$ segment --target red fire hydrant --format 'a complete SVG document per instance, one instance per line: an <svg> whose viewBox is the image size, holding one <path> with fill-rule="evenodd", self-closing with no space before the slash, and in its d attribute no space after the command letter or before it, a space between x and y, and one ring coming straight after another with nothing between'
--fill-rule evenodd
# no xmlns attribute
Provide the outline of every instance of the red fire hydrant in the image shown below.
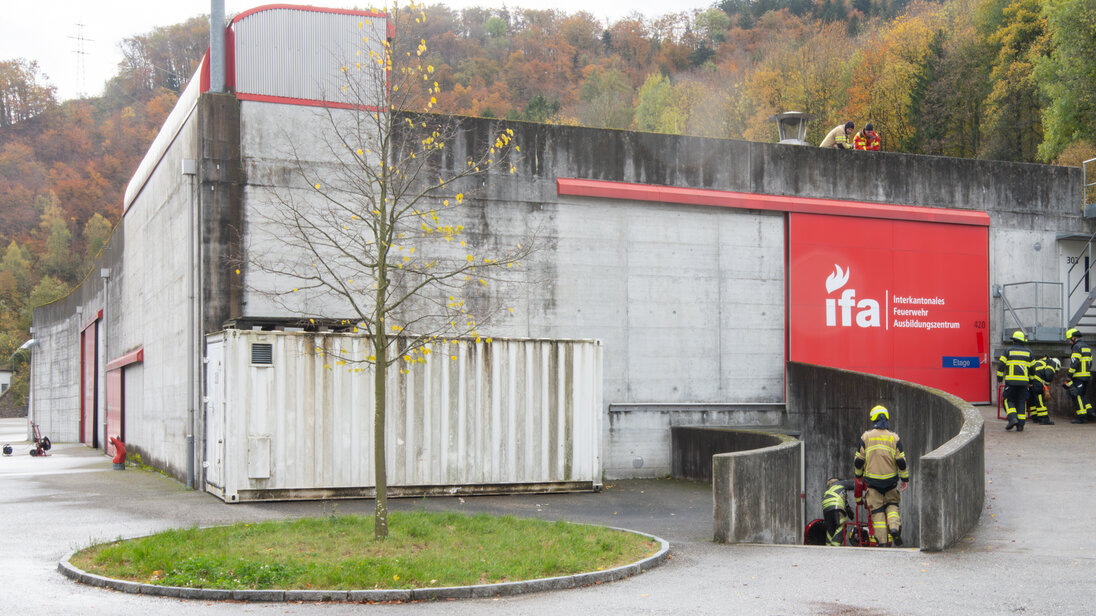
<svg viewBox="0 0 1096 616"><path fill-rule="evenodd" d="M113 458L113 466L114 470L125 470L125 462L126 452L124 443L117 437L110 437L109 440L116 450L115 456Z"/></svg>

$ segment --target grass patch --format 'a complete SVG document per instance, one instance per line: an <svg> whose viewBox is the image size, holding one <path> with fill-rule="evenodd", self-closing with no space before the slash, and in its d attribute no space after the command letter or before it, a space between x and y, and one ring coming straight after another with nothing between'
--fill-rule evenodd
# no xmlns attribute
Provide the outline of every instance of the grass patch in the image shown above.
<svg viewBox="0 0 1096 616"><path fill-rule="evenodd" d="M86 571L108 577L154 584L200 588L250 589L390 589L454 586L535 579L605 569L637 561L656 552L660 545L645 536L594 526L481 514L470 516L453 513L403 512L389 514L389 538L383 541L373 540L373 517L345 516L238 524L224 527L169 530L152 536L91 546L71 557L72 564Z"/></svg>

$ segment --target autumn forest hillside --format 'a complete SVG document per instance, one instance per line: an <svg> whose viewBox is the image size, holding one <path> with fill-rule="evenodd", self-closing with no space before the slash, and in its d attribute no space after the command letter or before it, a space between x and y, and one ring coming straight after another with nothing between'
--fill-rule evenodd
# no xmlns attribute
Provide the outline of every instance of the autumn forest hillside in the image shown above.
<svg viewBox="0 0 1096 616"><path fill-rule="evenodd" d="M412 51L425 42L424 61L430 65L442 90L434 110L455 114L760 141L775 141L774 113L793 110L814 114L807 139L817 144L831 127L846 120L875 123L886 151L1075 165L1096 155L1096 0L720 0L707 9L601 22L587 13L516 9L451 9L439 4L408 11L396 36L397 50ZM61 102L33 58L0 59L0 366L28 336L31 308L62 296L79 283L119 217L125 185L207 48L207 20L199 17L124 40L118 72L98 97ZM13 363L22 372L19 353Z"/></svg>

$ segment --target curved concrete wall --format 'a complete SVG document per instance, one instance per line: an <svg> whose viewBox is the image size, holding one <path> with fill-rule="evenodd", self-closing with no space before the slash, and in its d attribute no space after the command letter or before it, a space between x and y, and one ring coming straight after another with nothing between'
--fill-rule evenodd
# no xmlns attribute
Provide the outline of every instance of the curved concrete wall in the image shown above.
<svg viewBox="0 0 1096 616"><path fill-rule="evenodd" d="M729 424L721 426L671 426L671 464L673 477L688 480L710 482L712 478L713 457L718 454L744 452L777 445L784 442L782 436L755 428Z"/></svg>
<svg viewBox="0 0 1096 616"><path fill-rule="evenodd" d="M801 504L802 444L792 436L747 431L705 429L720 445L732 448L731 452L712 455L713 513L714 541L724 543L763 543L796 544L800 542L804 523Z"/></svg>
<svg viewBox="0 0 1096 616"><path fill-rule="evenodd" d="M907 543L929 551L941 550L954 543L976 524L984 504L985 480L983 419L975 409L959 398L931 388L889 378L812 365L789 362L787 370L787 404L790 427L801 430L805 451L807 517L821 517L821 496L826 478L833 476L848 478L853 477L853 460L859 436L869 427L868 410L875 404L884 404L890 409L892 429L899 434L911 467L911 488L902 495L903 536Z"/></svg>

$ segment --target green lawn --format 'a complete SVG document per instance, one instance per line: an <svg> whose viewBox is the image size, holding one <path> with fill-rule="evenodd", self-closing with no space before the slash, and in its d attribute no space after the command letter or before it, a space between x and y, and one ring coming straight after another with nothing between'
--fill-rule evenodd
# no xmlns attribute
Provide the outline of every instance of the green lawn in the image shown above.
<svg viewBox="0 0 1096 616"><path fill-rule="evenodd" d="M415 512L389 514L389 537L383 541L373 540L373 517L337 516L166 531L152 536L97 545L78 552L71 560L73 565L94 574L146 583L201 588L248 589L388 589L455 586L524 580L600 570L635 562L656 552L660 545L647 537L601 527L503 516Z"/></svg>

